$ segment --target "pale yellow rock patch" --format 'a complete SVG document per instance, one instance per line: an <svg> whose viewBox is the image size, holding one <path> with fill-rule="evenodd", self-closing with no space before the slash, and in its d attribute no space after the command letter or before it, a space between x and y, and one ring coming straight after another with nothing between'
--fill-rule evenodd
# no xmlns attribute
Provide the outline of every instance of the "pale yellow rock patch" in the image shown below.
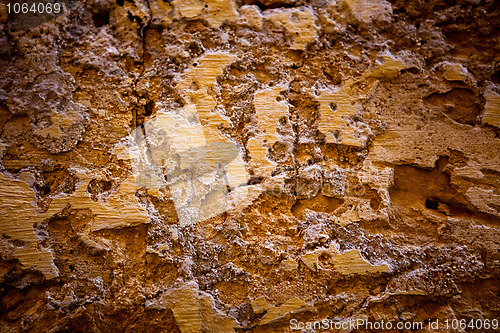
<svg viewBox="0 0 500 333"><path fill-rule="evenodd" d="M286 271L293 271L297 269L298 268L298 264L297 261L290 259L284 259L282 263L283 266Z"/></svg>
<svg viewBox="0 0 500 333"><path fill-rule="evenodd" d="M276 131L278 127L278 121L289 113L288 104L284 101L278 101L277 98L284 89L282 85L258 91L255 95L254 100L255 115L258 126L261 132L247 142L247 148L250 154L251 158L249 165L254 169L257 176L265 177L269 177L275 167L275 163L270 160L266 157L268 148L272 147L279 139Z"/></svg>
<svg viewBox="0 0 500 333"><path fill-rule="evenodd" d="M150 0L149 2L151 13L153 23L157 24L161 24L167 26L172 23L172 19L169 15L173 9L173 6L169 3L165 1L161 0Z"/></svg>
<svg viewBox="0 0 500 333"><path fill-rule="evenodd" d="M52 125L47 128L41 129L34 129L33 132L37 135L45 137L59 138L63 135L63 131L73 124L79 123L83 121L81 114L73 110L68 111L60 114L55 111L53 111L51 115L51 119Z"/></svg>
<svg viewBox="0 0 500 333"><path fill-rule="evenodd" d="M2 241L2 252L6 253L11 252L13 257L18 259L24 267L36 269L40 271L48 278L53 278L58 276L58 269L53 263L53 258L51 252L40 248L40 239L35 235L34 224L40 223L57 212L58 208L53 208L44 213L38 213L34 205L35 195L27 182L13 179L0 173L0 209L1 221L0 231L2 235L13 241L22 241L21 245L9 250L6 243Z"/></svg>
<svg viewBox="0 0 500 333"><path fill-rule="evenodd" d="M149 222L149 217L145 209L139 205L134 195L136 188L135 181L131 178L124 181L119 187L117 192L110 196L106 202L92 201L86 190L88 186L88 181L85 177L72 195L63 195L53 199L47 211L43 212L38 212L34 204L34 193L27 182L13 179L0 173L0 212L3 222L0 228L0 232L11 239L23 242L21 247L15 248L12 252L14 257L19 259L23 266L40 270L48 279L58 277L58 269L53 265L51 252L40 248L39 239L35 236L33 226L44 221L61 211L68 205L73 209L83 210L88 208L92 213L93 219L88 227L90 231L126 227Z"/></svg>
<svg viewBox="0 0 500 333"><path fill-rule="evenodd" d="M473 205L481 211L487 213L498 216L500 216L500 212L492 207L500 207L500 195L494 193L494 190L490 190L479 187L474 186L467 191L465 195Z"/></svg>
<svg viewBox="0 0 500 333"><path fill-rule="evenodd" d="M200 58L195 61L197 65L192 67L185 72L177 87L179 91L185 98L187 103L195 106L198 116L203 128L207 142L215 142L219 141L226 142L230 141L222 135L218 129L218 125L228 125L227 119L222 118L220 114L212 111L216 105L215 101L208 91L215 83L216 78L220 76L225 67L226 67L238 58L228 52L211 52L205 54Z"/></svg>
<svg viewBox="0 0 500 333"><path fill-rule="evenodd" d="M449 81L466 81L468 73L467 69L462 65L457 63L451 63L445 62L443 65L444 75L445 79Z"/></svg>
<svg viewBox="0 0 500 333"><path fill-rule="evenodd" d="M225 21L233 21L237 18L238 14L234 0L205 0L205 2L208 6L206 10L205 18L211 27L215 28L221 25Z"/></svg>
<svg viewBox="0 0 500 333"><path fill-rule="evenodd" d="M171 309L175 318L176 323L182 333L202 333L209 332L232 333L238 325L237 321L233 318L224 314L215 307L213 297L209 294L199 290L195 283L189 283L178 288L170 290L161 296L161 298L148 305L152 308Z"/></svg>
<svg viewBox="0 0 500 333"><path fill-rule="evenodd" d="M358 115L362 115L362 107L361 102L366 99L376 85L379 79L385 78L389 79L393 79L399 75L400 71L408 67L403 61L388 53L381 54L381 60L373 68L368 70L357 80L349 79L340 87L335 87L319 90L317 94L317 99L320 104L320 109L321 121L318 128L325 136L328 143L334 143L358 147L364 147L371 134L370 128L365 123L353 121L353 116ZM362 87L360 92L359 87Z"/></svg>
<svg viewBox="0 0 500 333"><path fill-rule="evenodd" d="M360 128L351 125L348 118L361 113L361 100L363 96L359 96L352 92L351 86L352 82L347 82L343 87L330 90L323 90L319 92L317 99L320 104L321 121L318 128L326 137L327 143L335 143L359 147L363 146L368 138L364 128Z"/></svg>
<svg viewBox="0 0 500 333"><path fill-rule="evenodd" d="M313 311L314 307L308 304L304 301L299 298L294 298L287 301L279 307L271 307L267 309L267 312L261 320L259 325L264 325L278 320L284 318L289 315L294 313L306 311Z"/></svg>
<svg viewBox="0 0 500 333"><path fill-rule="evenodd" d="M292 9L284 10L271 10L264 12L265 19L269 20L275 24L276 26L283 27L289 32L293 40L292 49L301 50L305 50L308 44L317 38L317 28L315 24L315 17L312 11L308 8Z"/></svg>
<svg viewBox="0 0 500 333"><path fill-rule="evenodd" d="M500 128L500 95L493 90L491 86L486 89L488 90L484 93L484 97L486 101L484 109L484 112L482 116L482 123L490 125Z"/></svg>
<svg viewBox="0 0 500 333"><path fill-rule="evenodd" d="M251 301L252 308L254 313L256 314L260 314L268 310L271 306L266 300L264 296L263 296Z"/></svg>
<svg viewBox="0 0 500 333"><path fill-rule="evenodd" d="M393 79L399 75L402 70L409 68L409 67L403 60L399 59L390 53L386 52L381 55L381 59L377 61L377 65L370 71L363 76L363 79L367 77L372 77L380 79L382 78Z"/></svg>
<svg viewBox="0 0 500 333"><path fill-rule="evenodd" d="M204 5L204 1L200 0L177 0L173 2L174 6L180 15L181 16L190 19L195 18L201 15L203 11Z"/></svg>
<svg viewBox="0 0 500 333"><path fill-rule="evenodd" d="M360 251L356 249L349 250L342 253L338 252L335 248L332 247L328 248L321 248L305 254L301 257L301 261L312 270L333 270L345 275L358 274L369 274L380 273L389 271L389 266L385 263L378 265L373 265L364 259L361 255ZM333 266L333 268L323 268L319 262L319 258L323 256L328 259L328 264Z"/></svg>
<svg viewBox="0 0 500 333"><path fill-rule="evenodd" d="M233 21L237 18L238 14L234 0L204 0L206 1L198 0L176 0L172 3L174 8L177 12L177 16L192 19L202 18L206 20L212 28L217 28L225 21Z"/></svg>
<svg viewBox="0 0 500 333"><path fill-rule="evenodd" d="M262 28L263 17L258 7L254 5L247 5L240 7L239 11L240 15L240 19L241 23L246 24L258 30Z"/></svg>
<svg viewBox="0 0 500 333"><path fill-rule="evenodd" d="M359 20L367 24L371 24L375 21L381 21L390 22L392 17L392 8L391 4L387 1L383 0L343 0L348 6L354 16Z"/></svg>

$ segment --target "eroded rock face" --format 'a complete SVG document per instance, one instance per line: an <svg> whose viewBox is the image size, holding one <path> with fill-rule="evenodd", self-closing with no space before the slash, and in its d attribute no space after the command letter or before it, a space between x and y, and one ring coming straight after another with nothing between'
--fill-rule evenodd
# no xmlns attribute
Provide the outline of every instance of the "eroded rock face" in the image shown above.
<svg viewBox="0 0 500 333"><path fill-rule="evenodd" d="M121 1L64 1L63 13L31 20L8 13L6 3L0 4L0 253L0 318L2 331L177 332L291 332L290 320L344 322L357 319L426 322L430 320L498 318L500 264L500 71L500 12L493 0L448 2L442 1L331 0L293 1L149 0Z"/></svg>

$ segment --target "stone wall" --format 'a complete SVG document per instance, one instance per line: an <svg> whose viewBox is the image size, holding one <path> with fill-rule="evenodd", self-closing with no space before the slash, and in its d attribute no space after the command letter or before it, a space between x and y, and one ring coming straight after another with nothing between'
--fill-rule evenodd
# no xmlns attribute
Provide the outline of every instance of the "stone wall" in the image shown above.
<svg viewBox="0 0 500 333"><path fill-rule="evenodd" d="M280 332L307 331L306 322L348 323L356 320L425 323L422 331L431 332L430 322L474 319L491 320L500 318L500 8L494 0L423 1L377 0L63 0L59 15L9 14L8 0L0 5L0 332ZM347 326L333 331L371 331ZM441 325L435 332L454 331Z"/></svg>

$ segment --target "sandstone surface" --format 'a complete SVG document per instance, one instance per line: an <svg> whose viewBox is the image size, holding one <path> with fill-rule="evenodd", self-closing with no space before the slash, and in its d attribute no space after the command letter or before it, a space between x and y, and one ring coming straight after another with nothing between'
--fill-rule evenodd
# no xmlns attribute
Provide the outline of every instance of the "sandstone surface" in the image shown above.
<svg viewBox="0 0 500 333"><path fill-rule="evenodd" d="M422 332L435 332L427 325L435 320L500 321L500 8L495 0L226 0L59 0L61 13L42 15L8 13L11 0L0 3L0 332L312 332L291 327L294 322L346 322L358 320L425 323ZM360 329L331 329L338 332L370 332ZM456 332L443 326L438 332Z"/></svg>

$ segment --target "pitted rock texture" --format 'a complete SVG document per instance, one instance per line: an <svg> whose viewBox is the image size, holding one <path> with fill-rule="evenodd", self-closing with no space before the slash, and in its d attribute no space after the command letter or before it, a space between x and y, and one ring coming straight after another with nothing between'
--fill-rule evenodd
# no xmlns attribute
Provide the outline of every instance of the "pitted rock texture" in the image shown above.
<svg viewBox="0 0 500 333"><path fill-rule="evenodd" d="M425 1L419 0L116 0L62 1L65 10L59 15L34 21L7 13L6 1L0 5L0 332L291 332L290 320L307 321L368 319L374 321L417 321L500 318L500 9L494 0ZM169 184L167 169L200 162L200 151L210 156L215 165L224 159L227 187L206 177L198 182L205 217L190 224L177 202L189 185ZM129 144L131 135L144 141L146 164L137 170ZM167 166L162 154L152 156L153 146L170 148L175 144L191 149L169 157ZM167 120L177 135L171 142L149 129ZM232 202L221 210L219 195L209 194L217 185ZM151 183L148 166L160 172L161 185Z"/></svg>

